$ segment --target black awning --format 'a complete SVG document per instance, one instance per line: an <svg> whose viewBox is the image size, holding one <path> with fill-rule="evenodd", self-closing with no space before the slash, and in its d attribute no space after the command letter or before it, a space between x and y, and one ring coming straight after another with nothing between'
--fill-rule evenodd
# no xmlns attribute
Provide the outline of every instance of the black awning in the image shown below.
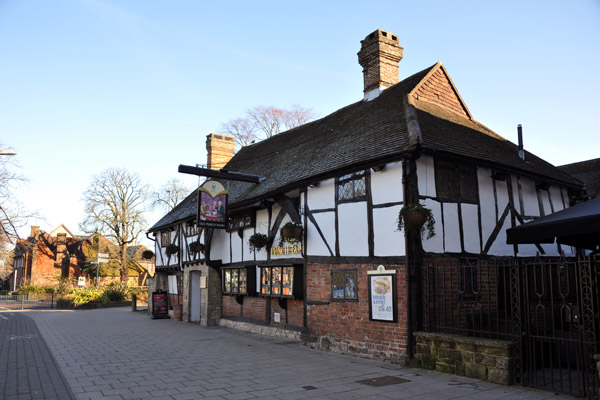
<svg viewBox="0 0 600 400"><path fill-rule="evenodd" d="M507 230L507 244L555 243L555 239L557 243L583 248L595 250L600 244L600 197L537 219L517 227L513 228Z"/></svg>

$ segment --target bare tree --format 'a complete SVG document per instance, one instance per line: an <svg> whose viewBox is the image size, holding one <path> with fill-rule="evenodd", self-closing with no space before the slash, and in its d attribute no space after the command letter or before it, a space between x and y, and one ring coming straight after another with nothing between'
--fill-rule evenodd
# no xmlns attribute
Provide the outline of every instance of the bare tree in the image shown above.
<svg viewBox="0 0 600 400"><path fill-rule="evenodd" d="M286 130L292 129L308 122L317 116L312 109L305 108L298 105L293 105L291 109L284 109L271 106L257 106L251 109L246 110L246 116L243 118L236 118L229 121L221 126L221 131L235 137L236 143L240 146L245 146L250 144L257 140L269 138Z"/></svg>
<svg viewBox="0 0 600 400"><path fill-rule="evenodd" d="M160 208L167 212L171 211L178 204L188 195L190 194L191 190L184 186L184 185L180 180L173 178L163 185L156 191L152 193L152 208Z"/></svg>
<svg viewBox="0 0 600 400"><path fill-rule="evenodd" d="M146 222L144 218L149 186L142 184L138 175L123 168L111 168L92 178L92 182L82 196L85 203L85 219L80 225L80 229L88 233L100 233L115 242L119 248L119 254L121 273L121 281L128 282L127 246L136 241L140 233L145 230Z"/></svg>
<svg viewBox="0 0 600 400"><path fill-rule="evenodd" d="M14 244L18 236L18 230L26 225L29 218L35 216L35 214L26 212L21 204L15 197L13 192L17 184L25 182L25 178L14 172L15 165L10 156L17 154L9 149L4 149L4 145L0 142L0 173L0 244L4 246L10 244Z"/></svg>
<svg viewBox="0 0 600 400"><path fill-rule="evenodd" d="M222 131L235 137L236 143L241 147L249 145L258 139L257 130L255 124L250 119L246 118L237 118L229 121L223 124L221 128Z"/></svg>

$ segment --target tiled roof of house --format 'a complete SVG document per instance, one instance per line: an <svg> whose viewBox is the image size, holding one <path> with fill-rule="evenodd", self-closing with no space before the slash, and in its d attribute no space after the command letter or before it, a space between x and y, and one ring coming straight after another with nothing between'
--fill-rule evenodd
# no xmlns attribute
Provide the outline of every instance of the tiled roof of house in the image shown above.
<svg viewBox="0 0 600 400"><path fill-rule="evenodd" d="M228 185L230 206L239 206L257 201L266 196L285 192L323 178L387 160L398 160L409 148L407 121L405 111L408 95L436 69L443 68L440 62L387 89L372 101L360 101L343 108L325 117L241 149L226 166L227 170L263 176L266 180L257 184L230 181ZM527 151L525 161L518 157L517 146L503 139L478 122L434 104L417 100L409 100L415 107L422 138L422 149L427 152L465 157L475 162L491 164L503 169L516 171L573 186L580 186L580 182ZM149 231L195 216L197 195L193 193L155 224Z"/></svg>
<svg viewBox="0 0 600 400"><path fill-rule="evenodd" d="M559 166L558 168L583 182L586 186L587 194L590 197L600 197L600 158Z"/></svg>

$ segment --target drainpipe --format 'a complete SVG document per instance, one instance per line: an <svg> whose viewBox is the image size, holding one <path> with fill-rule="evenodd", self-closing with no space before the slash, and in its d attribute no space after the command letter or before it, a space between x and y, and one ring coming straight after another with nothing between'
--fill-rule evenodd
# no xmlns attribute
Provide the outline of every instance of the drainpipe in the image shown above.
<svg viewBox="0 0 600 400"><path fill-rule="evenodd" d="M409 242L406 228L404 233L405 247L406 272L407 276L407 313L406 317L407 333L407 354L409 360L414 358L414 352L412 342L413 331L412 324L412 292L411 288L412 284L409 250ZM402 174L403 196L403 205L407 204L408 198L407 188L408 184L407 170L408 164L408 156L405 156L402 160Z"/></svg>

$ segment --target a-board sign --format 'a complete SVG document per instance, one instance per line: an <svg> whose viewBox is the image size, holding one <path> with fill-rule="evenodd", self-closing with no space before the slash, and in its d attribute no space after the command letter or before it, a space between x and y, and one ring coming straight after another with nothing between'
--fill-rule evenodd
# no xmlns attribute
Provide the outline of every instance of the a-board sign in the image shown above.
<svg viewBox="0 0 600 400"><path fill-rule="evenodd" d="M156 292L152 292L152 319L164 319L169 318L168 313L168 299L167 292L163 291L160 289Z"/></svg>
<svg viewBox="0 0 600 400"><path fill-rule="evenodd" d="M227 202L228 192L219 181L212 180L208 180L199 188L198 197L197 226L200 227L226 229L227 213Z"/></svg>

